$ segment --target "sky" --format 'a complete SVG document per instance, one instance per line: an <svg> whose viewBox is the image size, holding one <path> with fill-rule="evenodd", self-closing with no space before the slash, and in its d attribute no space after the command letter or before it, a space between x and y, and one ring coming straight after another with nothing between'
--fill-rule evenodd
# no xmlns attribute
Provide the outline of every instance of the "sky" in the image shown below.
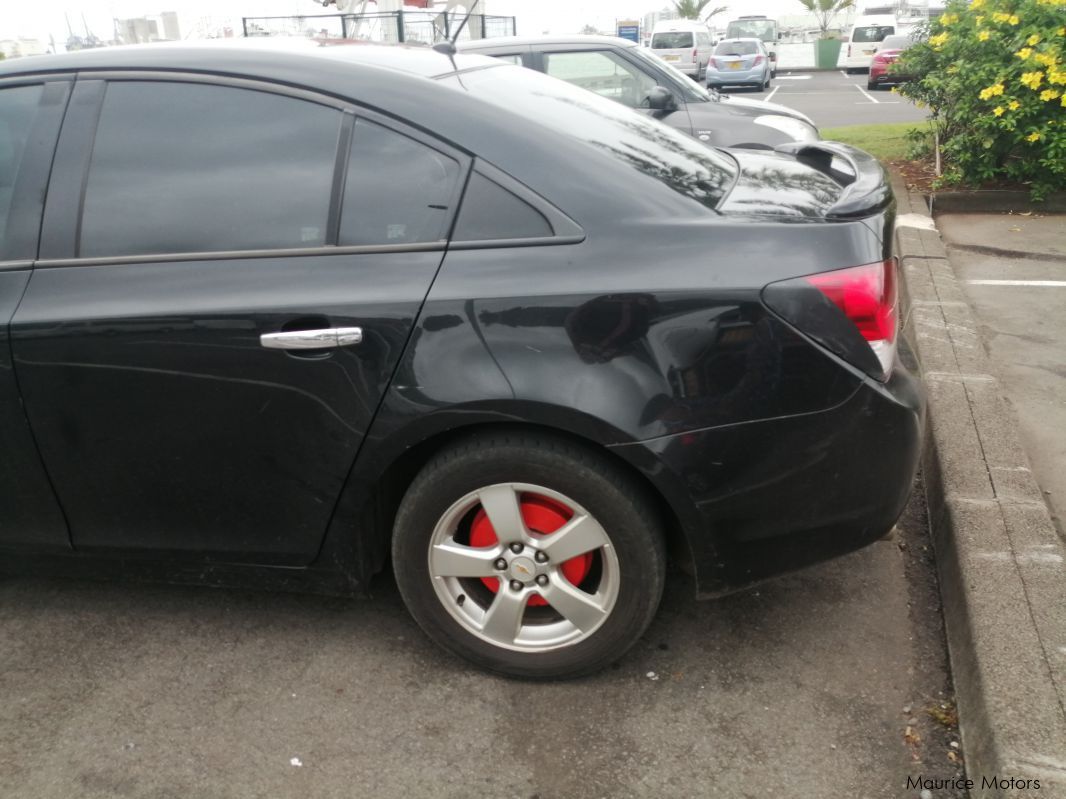
<svg viewBox="0 0 1066 799"><path fill-rule="evenodd" d="M239 30L241 16L257 16L328 13L336 9L324 9L317 0L80 0L0 0L0 40L23 36L47 41L50 33L61 44L68 37L65 11L77 34L83 35L82 15L93 33L103 39L111 38L112 19L156 15L162 11L177 11L182 25L182 33L187 36L202 18L205 25L218 26L229 22ZM516 16L519 34L560 33L578 32L586 23L608 32L618 19L640 19L646 12L663 9L670 4L665 0L482 0L479 12ZM712 0L712 5L729 5L729 10L715 19L724 21L741 14L765 14L769 16L803 13L799 0Z"/></svg>

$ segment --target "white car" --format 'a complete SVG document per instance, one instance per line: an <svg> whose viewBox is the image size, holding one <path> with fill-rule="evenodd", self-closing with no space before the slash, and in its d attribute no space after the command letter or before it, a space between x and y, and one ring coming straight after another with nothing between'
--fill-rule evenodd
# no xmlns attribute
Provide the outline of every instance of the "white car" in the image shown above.
<svg viewBox="0 0 1066 799"><path fill-rule="evenodd" d="M897 33L898 24L896 18L890 15L861 16L852 27L850 34L842 52L839 65L849 73L868 70L879 43L886 37Z"/></svg>
<svg viewBox="0 0 1066 799"><path fill-rule="evenodd" d="M672 20L659 23L653 31L649 49L672 66L697 81L703 81L713 49L713 40L709 30L705 25L691 20Z"/></svg>

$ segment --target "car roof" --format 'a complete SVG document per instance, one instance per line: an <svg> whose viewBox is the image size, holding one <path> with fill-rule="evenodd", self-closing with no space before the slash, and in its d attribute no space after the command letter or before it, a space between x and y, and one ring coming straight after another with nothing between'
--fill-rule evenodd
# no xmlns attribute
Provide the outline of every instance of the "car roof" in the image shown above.
<svg viewBox="0 0 1066 799"><path fill-rule="evenodd" d="M459 43L457 46L460 51L475 52L480 49L492 49L509 46L516 46L520 47L552 44L577 45L581 44L606 45L630 48L638 46L634 42L616 37L597 35L574 34L557 36L552 35L497 37Z"/></svg>
<svg viewBox="0 0 1066 799"><path fill-rule="evenodd" d="M732 38L724 38L719 40L719 44L733 42L747 42L762 43L761 39L754 37L734 37Z"/></svg>
<svg viewBox="0 0 1066 799"><path fill-rule="evenodd" d="M128 69L181 69L200 72L216 72L254 70L266 78L278 78L270 64L276 61L280 65L296 59L313 64L317 62L343 62L354 67L403 73L426 78L437 77L459 71L498 64L498 61L475 55L456 55L455 67L447 56L425 46L381 45L356 42L317 42L310 39L282 37L264 39L216 40L191 43L181 42L144 44L96 48L65 53L5 60L0 63L0 77L32 73Z"/></svg>

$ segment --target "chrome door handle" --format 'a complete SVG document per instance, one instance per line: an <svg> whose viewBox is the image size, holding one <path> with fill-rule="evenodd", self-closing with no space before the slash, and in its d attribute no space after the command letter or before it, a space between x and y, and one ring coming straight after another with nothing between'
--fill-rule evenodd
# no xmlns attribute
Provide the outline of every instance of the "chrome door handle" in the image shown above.
<svg viewBox="0 0 1066 799"><path fill-rule="evenodd" d="M358 344L362 342L362 329L358 327L342 327L335 328L281 332L262 334L260 338L261 346L272 349L301 350L333 348Z"/></svg>

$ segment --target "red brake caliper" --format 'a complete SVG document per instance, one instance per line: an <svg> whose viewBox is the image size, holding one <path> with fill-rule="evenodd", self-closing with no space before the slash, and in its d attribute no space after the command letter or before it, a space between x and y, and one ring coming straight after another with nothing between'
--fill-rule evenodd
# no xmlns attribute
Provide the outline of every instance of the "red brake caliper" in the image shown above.
<svg viewBox="0 0 1066 799"><path fill-rule="evenodd" d="M542 537L554 532L564 525L573 513L563 505L548 498L523 493L520 504L523 519L527 528L535 538ZM478 548L492 547L498 540L487 514L482 507L477 513L471 525L470 546ZM592 565L593 553L589 552L570 559L562 564L561 570L566 579L576 586L584 580ZM494 577L486 577L481 580L494 593L499 590L500 580ZM529 606L543 606L548 603L539 595L533 595L528 601Z"/></svg>

